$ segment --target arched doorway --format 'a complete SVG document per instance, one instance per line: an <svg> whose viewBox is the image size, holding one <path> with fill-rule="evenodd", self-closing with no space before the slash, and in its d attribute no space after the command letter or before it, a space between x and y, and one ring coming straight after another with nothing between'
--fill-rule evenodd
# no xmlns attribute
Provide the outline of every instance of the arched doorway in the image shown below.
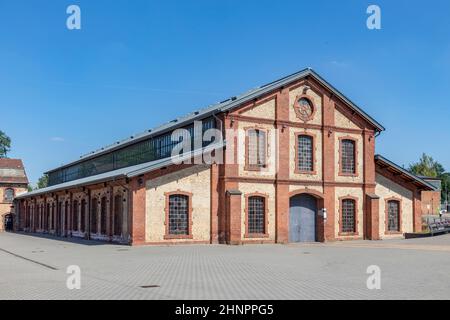
<svg viewBox="0 0 450 320"><path fill-rule="evenodd" d="M13 231L13 215L11 214L6 214L4 217L4 230L7 231Z"/></svg>
<svg viewBox="0 0 450 320"><path fill-rule="evenodd" d="M289 224L289 242L314 242L318 240L317 233L317 199L311 195L306 193L303 193L292 196L290 199Z"/></svg>

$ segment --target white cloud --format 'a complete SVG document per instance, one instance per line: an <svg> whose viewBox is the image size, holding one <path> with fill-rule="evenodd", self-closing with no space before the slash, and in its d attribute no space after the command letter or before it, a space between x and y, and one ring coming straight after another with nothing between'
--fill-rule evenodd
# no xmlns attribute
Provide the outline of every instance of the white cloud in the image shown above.
<svg viewBox="0 0 450 320"><path fill-rule="evenodd" d="M52 137L50 140L54 142L64 142L65 140L64 138L60 137Z"/></svg>

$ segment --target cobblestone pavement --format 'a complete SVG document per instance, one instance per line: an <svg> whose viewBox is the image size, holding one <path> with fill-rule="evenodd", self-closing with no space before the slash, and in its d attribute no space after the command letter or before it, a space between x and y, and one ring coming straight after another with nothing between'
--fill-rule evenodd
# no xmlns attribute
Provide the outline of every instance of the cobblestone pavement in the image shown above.
<svg viewBox="0 0 450 320"><path fill-rule="evenodd" d="M198 245L132 247L85 241L63 241L50 238L21 234L1 233L0 238L0 299L448 299L450 295L450 235L426 239L340 242L327 244L249 245L242 246ZM69 290L66 286L67 275L66 270L69 265L78 265L81 269L81 290ZM371 264L381 267L381 290L368 290L366 284L368 276L366 270Z"/></svg>

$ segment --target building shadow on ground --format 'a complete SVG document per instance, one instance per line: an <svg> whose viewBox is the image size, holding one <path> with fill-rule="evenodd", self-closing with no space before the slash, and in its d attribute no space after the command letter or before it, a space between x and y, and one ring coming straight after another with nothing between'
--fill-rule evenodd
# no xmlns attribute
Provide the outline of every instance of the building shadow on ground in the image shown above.
<svg viewBox="0 0 450 320"><path fill-rule="evenodd" d="M89 246L121 246L128 247L127 244L116 243L112 242L107 242L103 240L90 240L74 237L60 237L55 235L47 234L36 233L22 232L15 232L9 231L5 233L7 233L36 238L46 239L50 240L54 240L67 243L77 244Z"/></svg>

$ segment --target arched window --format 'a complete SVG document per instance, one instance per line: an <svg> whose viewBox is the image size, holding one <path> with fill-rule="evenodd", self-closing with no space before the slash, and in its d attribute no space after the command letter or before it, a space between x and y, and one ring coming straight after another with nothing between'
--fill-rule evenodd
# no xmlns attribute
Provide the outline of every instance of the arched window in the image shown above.
<svg viewBox="0 0 450 320"><path fill-rule="evenodd" d="M95 198L93 198L91 202L91 215L90 220L91 218L90 225L91 225L90 232L93 234L97 234L98 232L97 228L98 210L98 200Z"/></svg>
<svg viewBox="0 0 450 320"><path fill-rule="evenodd" d="M250 196L248 198L247 211L248 209L247 231L249 235L254 234L266 234L266 201L265 197L259 196Z"/></svg>
<svg viewBox="0 0 450 320"><path fill-rule="evenodd" d="M341 232L346 233L355 233L356 231L356 201L352 199L343 199L341 203L341 209L342 213L341 220Z"/></svg>
<svg viewBox="0 0 450 320"><path fill-rule="evenodd" d="M396 200L391 200L387 202L388 210L388 229L386 230L393 232L399 232L400 230L400 202Z"/></svg>
<svg viewBox="0 0 450 320"><path fill-rule="evenodd" d="M81 202L81 209L80 226L80 230L81 232L85 232L85 227L86 219L85 214L86 216L86 202L84 198Z"/></svg>
<svg viewBox="0 0 450 320"><path fill-rule="evenodd" d="M189 201L189 196L181 194L174 194L169 196L168 204L169 208L168 213L168 234L172 236L178 236L189 235L189 211L190 206Z"/></svg>
<svg viewBox="0 0 450 320"><path fill-rule="evenodd" d="M258 129L248 129L247 132L246 154L247 154L246 160L247 170L258 170L262 168L266 167L267 157L267 141L266 132L262 130Z"/></svg>
<svg viewBox="0 0 450 320"><path fill-rule="evenodd" d="M8 189L5 189L4 194L4 198L5 202L12 202L14 199L15 194L14 189L10 188L6 188Z"/></svg>
<svg viewBox="0 0 450 320"><path fill-rule="evenodd" d="M101 234L106 235L107 233L107 199L106 197L102 197L101 202L101 213L100 217L101 223Z"/></svg>
<svg viewBox="0 0 450 320"><path fill-rule="evenodd" d="M341 140L341 157L340 161L341 167L341 173L344 174L356 174L356 148L355 141L353 140L348 139L345 139Z"/></svg>
<svg viewBox="0 0 450 320"><path fill-rule="evenodd" d="M73 223L72 230L74 231L78 231L78 222L79 208L79 204L77 200L74 200L73 204L72 219L72 225Z"/></svg>
<svg viewBox="0 0 450 320"><path fill-rule="evenodd" d="M303 172L310 172L314 171L313 141L313 137L308 135L298 135L297 141L298 145L297 152L298 161L297 166L298 171Z"/></svg>
<svg viewBox="0 0 450 320"><path fill-rule="evenodd" d="M116 195L114 198L114 235L117 236L121 236L122 234L122 230L123 210L123 202L122 195Z"/></svg>

